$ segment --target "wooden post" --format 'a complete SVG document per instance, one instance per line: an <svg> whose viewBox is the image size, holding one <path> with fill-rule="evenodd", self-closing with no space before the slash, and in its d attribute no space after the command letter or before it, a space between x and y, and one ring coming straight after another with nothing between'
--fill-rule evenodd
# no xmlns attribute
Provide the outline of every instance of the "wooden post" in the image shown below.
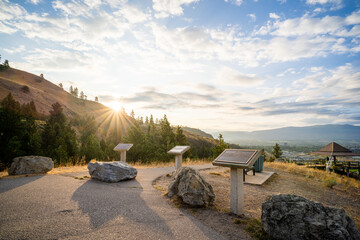
<svg viewBox="0 0 360 240"><path fill-rule="evenodd" d="M182 155L175 155L175 170L177 170L182 167Z"/></svg>
<svg viewBox="0 0 360 240"><path fill-rule="evenodd" d="M231 204L230 208L232 213L239 215L243 214L244 212L244 206L243 181L243 169L235 168L231 168L231 197L230 195Z"/></svg>
<svg viewBox="0 0 360 240"><path fill-rule="evenodd" d="M126 151L121 151L120 154L120 161L124 162L125 164L126 162Z"/></svg>

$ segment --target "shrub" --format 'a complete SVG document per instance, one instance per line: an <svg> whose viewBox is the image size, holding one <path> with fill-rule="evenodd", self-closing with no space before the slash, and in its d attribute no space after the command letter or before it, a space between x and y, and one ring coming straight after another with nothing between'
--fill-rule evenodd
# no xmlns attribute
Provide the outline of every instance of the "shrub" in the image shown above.
<svg viewBox="0 0 360 240"><path fill-rule="evenodd" d="M335 186L337 183L336 179L333 177L329 177L325 179L324 178L324 182L323 180L325 186L330 188L334 188L332 187Z"/></svg>
<svg viewBox="0 0 360 240"><path fill-rule="evenodd" d="M31 92L30 91L29 87L25 85L26 86L21 87L22 92L27 93Z"/></svg>

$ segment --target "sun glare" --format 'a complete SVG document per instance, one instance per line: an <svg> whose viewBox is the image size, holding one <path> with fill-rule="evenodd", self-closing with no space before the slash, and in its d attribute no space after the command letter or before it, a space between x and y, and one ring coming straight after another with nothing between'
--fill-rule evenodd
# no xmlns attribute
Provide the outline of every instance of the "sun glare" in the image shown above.
<svg viewBox="0 0 360 240"><path fill-rule="evenodd" d="M107 105L115 111L116 111L116 112L121 110L122 106L120 102L111 102L107 104Z"/></svg>

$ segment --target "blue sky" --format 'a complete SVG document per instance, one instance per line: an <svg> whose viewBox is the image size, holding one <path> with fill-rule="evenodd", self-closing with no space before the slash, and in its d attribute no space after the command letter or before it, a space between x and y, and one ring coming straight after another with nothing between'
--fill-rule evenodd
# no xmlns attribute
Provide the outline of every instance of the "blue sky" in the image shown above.
<svg viewBox="0 0 360 240"><path fill-rule="evenodd" d="M80 89L92 100L96 95L103 104L113 107L123 106L129 113L133 108L136 115L145 116L152 114L159 119L166 113L172 124L195 127L207 130L240 130L249 131L290 126L305 126L319 124L360 124L360 2L340 0L210 0L154 0L150 1L102 0L58 0L54 1L36 0L22 0L16 1L0 0L0 52L3 60L8 58L11 66L37 74L43 73L47 79L57 84L62 82L66 90L71 85Z"/></svg>

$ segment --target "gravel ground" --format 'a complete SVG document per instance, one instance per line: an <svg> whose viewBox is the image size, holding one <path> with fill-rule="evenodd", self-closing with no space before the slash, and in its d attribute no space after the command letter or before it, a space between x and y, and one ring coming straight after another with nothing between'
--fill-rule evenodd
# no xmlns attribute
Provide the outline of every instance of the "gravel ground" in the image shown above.
<svg viewBox="0 0 360 240"><path fill-rule="evenodd" d="M194 209L180 204L180 208L191 213L204 224L210 227L224 235L230 239L239 239L238 237L245 228L249 227L249 222L261 218L261 205L269 195L275 195L283 193L290 194L295 194L320 203L327 206L333 206L339 208L344 208L346 212L355 222L359 230L360 228L360 190L355 188L345 188L345 186L337 185L332 188L326 187L322 182L315 178L307 178L303 176L265 167L264 171L272 171L276 173L264 184L260 186L255 185L245 184L244 188L245 192L245 215L241 219L230 213L230 177L229 168L218 168L200 170L201 175L213 186L216 196L215 205L209 208L204 208ZM167 188L172 179L171 175L164 175L155 182L158 189L165 193L167 192ZM179 205L179 201L172 201L172 204Z"/></svg>

